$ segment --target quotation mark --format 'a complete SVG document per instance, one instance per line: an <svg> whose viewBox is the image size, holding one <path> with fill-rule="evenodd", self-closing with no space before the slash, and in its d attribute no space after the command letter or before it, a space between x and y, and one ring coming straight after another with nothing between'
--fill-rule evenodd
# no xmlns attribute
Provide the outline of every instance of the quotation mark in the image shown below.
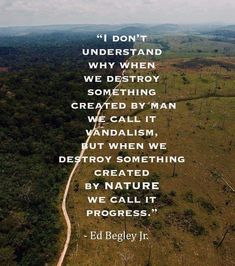
<svg viewBox="0 0 235 266"><path fill-rule="evenodd" d="M107 34L97 34L97 39L103 39L105 43L106 41L107 43Z"/></svg>
<svg viewBox="0 0 235 266"><path fill-rule="evenodd" d="M154 214L156 214L158 211L158 209L154 208L156 209L151 209L151 213ZM151 216L151 214L148 214L148 216Z"/></svg>

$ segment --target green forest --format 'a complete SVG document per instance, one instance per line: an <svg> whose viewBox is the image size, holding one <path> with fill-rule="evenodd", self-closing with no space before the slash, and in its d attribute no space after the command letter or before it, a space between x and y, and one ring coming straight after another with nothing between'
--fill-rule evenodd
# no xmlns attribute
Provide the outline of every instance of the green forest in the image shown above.
<svg viewBox="0 0 235 266"><path fill-rule="evenodd" d="M1 141L0 154L1 175L0 192L0 265L43 265L50 262L58 253L58 237L62 227L59 215L59 196L69 175L70 167L58 163L58 156L69 154L78 154L80 144L85 138L85 129L91 127L86 118L88 114L92 114L95 110L72 110L70 106L73 100L80 102L99 102L104 100L100 97L87 97L87 89L94 87L104 89L113 86L113 84L84 84L83 75L89 73L87 62L91 60L102 61L104 57L89 58L81 55L81 48L113 47L115 44L98 42L94 34L79 33L81 34L51 33L53 34L30 34L26 36L0 36L0 118L1 128L0 137ZM111 74L120 70L117 69L99 73L103 75ZM126 60L121 57L114 57L108 60L117 61ZM93 74L99 70L91 70Z"/></svg>

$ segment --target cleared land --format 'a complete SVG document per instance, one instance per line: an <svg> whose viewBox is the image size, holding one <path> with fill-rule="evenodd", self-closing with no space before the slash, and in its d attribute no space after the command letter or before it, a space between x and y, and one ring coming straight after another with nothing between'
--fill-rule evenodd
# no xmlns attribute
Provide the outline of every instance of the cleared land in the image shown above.
<svg viewBox="0 0 235 266"><path fill-rule="evenodd" d="M148 108L136 111L128 109L124 110L107 110L103 113L108 116L115 115L124 115L132 116L137 115L141 120L147 115L157 115L157 122L153 124L147 124L107 123L103 125L105 129L147 129L152 128L158 133L158 137L115 137L115 142L143 142L147 144L151 142L167 142L167 150L163 151L146 149L125 151L125 156L140 155L185 155L186 163L176 165L174 177L172 164L149 164L145 165L117 164L113 161L109 164L82 164L80 170L73 179L69 194L68 208L72 223L73 235L68 256L66 261L67 265L125 265L124 260L129 265L206 265L210 266L229 265L234 265L234 200L234 189L235 127L235 58L221 55L198 58L182 58L176 53L174 58L169 57L157 63L159 67L156 71L160 76L160 84L123 84L121 88L151 88L157 91L156 96L135 97L115 96L110 100L114 102L124 102L128 105L132 102L177 102L177 110L152 110ZM115 194L101 189L97 191L88 192L84 190L84 183L94 179L93 175L94 169L148 169L151 173L151 177L126 177L118 178L104 177L99 181L160 181L160 191L154 194L158 199L157 203L146 208L158 207L159 212L145 219L124 218L103 218L85 217L85 210L90 207L87 201L87 195L105 195L109 197ZM141 230L150 233L150 242L119 243L112 241L92 241L82 236L93 230L107 230L120 232L126 229L130 232L137 232ZM107 145L101 150L92 150L86 151L86 155L120 155L121 150L109 150ZM95 136L91 138L91 142L111 142L112 138ZM104 209L116 207L110 204L99 205L93 203L92 208ZM146 70L134 71L146 76L150 71ZM131 208L131 205L117 205L116 208ZM220 242L227 230L228 231L222 244ZM210 46L209 53L217 49ZM138 196L142 197L141 192L135 192ZM129 196L133 195L133 191L129 191Z"/></svg>

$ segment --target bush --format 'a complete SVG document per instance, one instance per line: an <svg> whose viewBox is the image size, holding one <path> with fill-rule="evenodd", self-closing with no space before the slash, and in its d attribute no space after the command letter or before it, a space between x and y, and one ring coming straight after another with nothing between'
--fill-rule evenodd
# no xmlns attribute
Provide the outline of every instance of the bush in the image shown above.
<svg viewBox="0 0 235 266"><path fill-rule="evenodd" d="M197 236L202 235L206 233L205 228L202 226L197 224L195 220L192 220L192 224L190 225L189 230L192 234L193 232L193 235Z"/></svg>
<svg viewBox="0 0 235 266"><path fill-rule="evenodd" d="M184 215L188 217L191 217L195 215L194 211L192 209L188 209L184 211Z"/></svg>
<svg viewBox="0 0 235 266"><path fill-rule="evenodd" d="M191 190L187 192L186 193L184 196L184 200L188 202L193 203L194 199L193 201L193 194Z"/></svg>
<svg viewBox="0 0 235 266"><path fill-rule="evenodd" d="M172 191L169 192L169 195L175 197L176 196L176 192L172 190Z"/></svg>
<svg viewBox="0 0 235 266"><path fill-rule="evenodd" d="M153 221L151 224L153 228L157 230L161 230L162 228L162 223L159 221Z"/></svg>
<svg viewBox="0 0 235 266"><path fill-rule="evenodd" d="M118 156L120 156L124 158L124 157L128 156L128 152L126 151L121 151L123 150L119 151Z"/></svg>
<svg viewBox="0 0 235 266"><path fill-rule="evenodd" d="M200 204L200 206L210 214L215 210L214 206L209 202L201 198L201 199L198 200Z"/></svg>

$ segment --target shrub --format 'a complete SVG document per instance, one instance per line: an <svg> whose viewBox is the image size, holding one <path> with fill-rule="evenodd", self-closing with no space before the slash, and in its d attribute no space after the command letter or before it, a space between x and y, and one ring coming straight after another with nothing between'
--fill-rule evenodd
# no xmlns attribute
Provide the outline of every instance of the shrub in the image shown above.
<svg viewBox="0 0 235 266"><path fill-rule="evenodd" d="M127 151L121 151L123 150L119 151L118 156L120 156L124 158L124 157L128 156L128 155Z"/></svg>
<svg viewBox="0 0 235 266"><path fill-rule="evenodd" d="M205 228L203 226L196 224L198 223L194 220L192 220L192 222L189 228L189 230L193 235L197 236L202 235L206 233Z"/></svg>
<svg viewBox="0 0 235 266"><path fill-rule="evenodd" d="M176 192L172 190L172 191L169 192L169 195L174 197L175 195L176 197Z"/></svg>
<svg viewBox="0 0 235 266"><path fill-rule="evenodd" d="M153 221L151 224L153 228L157 230L161 230L162 228L162 223L159 221Z"/></svg>
<svg viewBox="0 0 235 266"><path fill-rule="evenodd" d="M193 210L192 209L188 209L184 211L184 215L187 217L193 217L195 214Z"/></svg>
<svg viewBox="0 0 235 266"><path fill-rule="evenodd" d="M210 214L215 210L214 206L209 202L201 198L197 201L199 201L201 207L205 210Z"/></svg>
<svg viewBox="0 0 235 266"><path fill-rule="evenodd" d="M184 200L188 202L193 203L193 194L191 190L187 192L186 193L184 197Z"/></svg>

